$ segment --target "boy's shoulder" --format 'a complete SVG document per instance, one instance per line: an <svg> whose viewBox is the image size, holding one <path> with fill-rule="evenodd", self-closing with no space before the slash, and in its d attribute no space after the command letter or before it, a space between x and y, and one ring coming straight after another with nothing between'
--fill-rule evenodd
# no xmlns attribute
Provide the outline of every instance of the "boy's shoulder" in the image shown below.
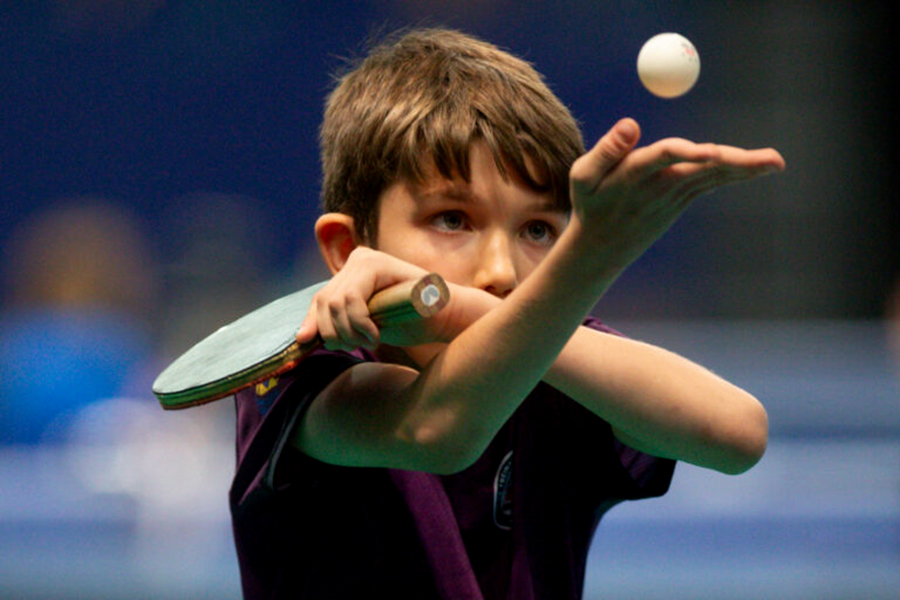
<svg viewBox="0 0 900 600"><path fill-rule="evenodd" d="M374 362L378 360L371 352L361 349L350 352L333 351L318 347L293 368L282 375L274 376L238 392L235 396L239 411L239 418L243 416L240 411L241 407L246 407L245 413L251 414L255 413L260 420L266 417L276 400L282 396L287 389L291 388L292 395L300 395L315 394L346 369L362 362Z"/></svg>

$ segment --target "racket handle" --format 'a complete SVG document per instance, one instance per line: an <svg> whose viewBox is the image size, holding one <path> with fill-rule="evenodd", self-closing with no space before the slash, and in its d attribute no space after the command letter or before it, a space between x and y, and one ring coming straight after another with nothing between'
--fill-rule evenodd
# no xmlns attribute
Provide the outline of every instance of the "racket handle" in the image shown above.
<svg viewBox="0 0 900 600"><path fill-rule="evenodd" d="M368 307L373 320L380 326L387 326L432 316L441 310L448 303L450 294L448 287L442 278L437 273L431 273L421 278L399 283L377 292L368 302Z"/></svg>

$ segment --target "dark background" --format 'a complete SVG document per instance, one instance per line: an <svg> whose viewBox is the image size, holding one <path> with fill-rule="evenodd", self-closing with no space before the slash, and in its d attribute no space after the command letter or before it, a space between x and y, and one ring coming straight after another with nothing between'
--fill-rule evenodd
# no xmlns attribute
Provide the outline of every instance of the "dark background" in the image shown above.
<svg viewBox="0 0 900 600"><path fill-rule="evenodd" d="M6 260L12 251L9 238L47 208L80 196L123 207L138 223L159 266L169 270L186 256L186 237L201 238L208 229L235 227L234 244L250 243L253 259L231 276L302 282L317 207L319 178L316 135L330 74L372 34L412 24L446 24L480 35L534 62L578 118L589 144L620 116L633 115L643 124L646 142L670 135L750 146L775 146L787 157L788 173L779 177L721 191L697 204L661 243L631 270L607 298L604 314L650 317L871 318L882 316L897 267L898 211L896 207L896 88L887 10L881 3L755 2L417 2L165 1L5 2L0 10L0 141L1 243ZM677 30L696 43L703 63L698 86L675 102L656 99L641 88L633 68L642 41L659 31ZM17 284L7 276L5 290ZM162 275L162 290L172 282Z"/></svg>

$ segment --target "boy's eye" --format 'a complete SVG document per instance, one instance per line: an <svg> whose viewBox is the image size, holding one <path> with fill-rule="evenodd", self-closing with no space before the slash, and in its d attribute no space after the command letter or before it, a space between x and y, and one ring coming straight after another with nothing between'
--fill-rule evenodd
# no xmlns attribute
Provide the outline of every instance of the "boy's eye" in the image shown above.
<svg viewBox="0 0 900 600"><path fill-rule="evenodd" d="M464 228L465 224L465 219L464 215L458 212L450 211L452 212L445 212L438 215L432 220L432 225L438 229L444 231L458 231Z"/></svg>
<svg viewBox="0 0 900 600"><path fill-rule="evenodd" d="M524 233L530 241L540 244L552 244L556 238L556 233L551 225L542 221L531 221L526 225Z"/></svg>

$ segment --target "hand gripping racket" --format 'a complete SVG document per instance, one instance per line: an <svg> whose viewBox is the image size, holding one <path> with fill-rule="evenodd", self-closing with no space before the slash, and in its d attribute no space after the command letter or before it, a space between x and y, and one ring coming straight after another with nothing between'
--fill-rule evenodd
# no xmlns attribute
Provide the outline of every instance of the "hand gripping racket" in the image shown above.
<svg viewBox="0 0 900 600"><path fill-rule="evenodd" d="M151 388L164 409L180 409L207 403L227 396L290 370L323 342L319 338L301 346L295 338L299 324L306 315L316 292L328 283L322 282L276 300L219 329L198 343L173 362L156 379ZM371 317L381 328L432 316L441 310L449 300L449 289L439 275L432 273L419 279L400 283L379 291L367 302Z"/></svg>

